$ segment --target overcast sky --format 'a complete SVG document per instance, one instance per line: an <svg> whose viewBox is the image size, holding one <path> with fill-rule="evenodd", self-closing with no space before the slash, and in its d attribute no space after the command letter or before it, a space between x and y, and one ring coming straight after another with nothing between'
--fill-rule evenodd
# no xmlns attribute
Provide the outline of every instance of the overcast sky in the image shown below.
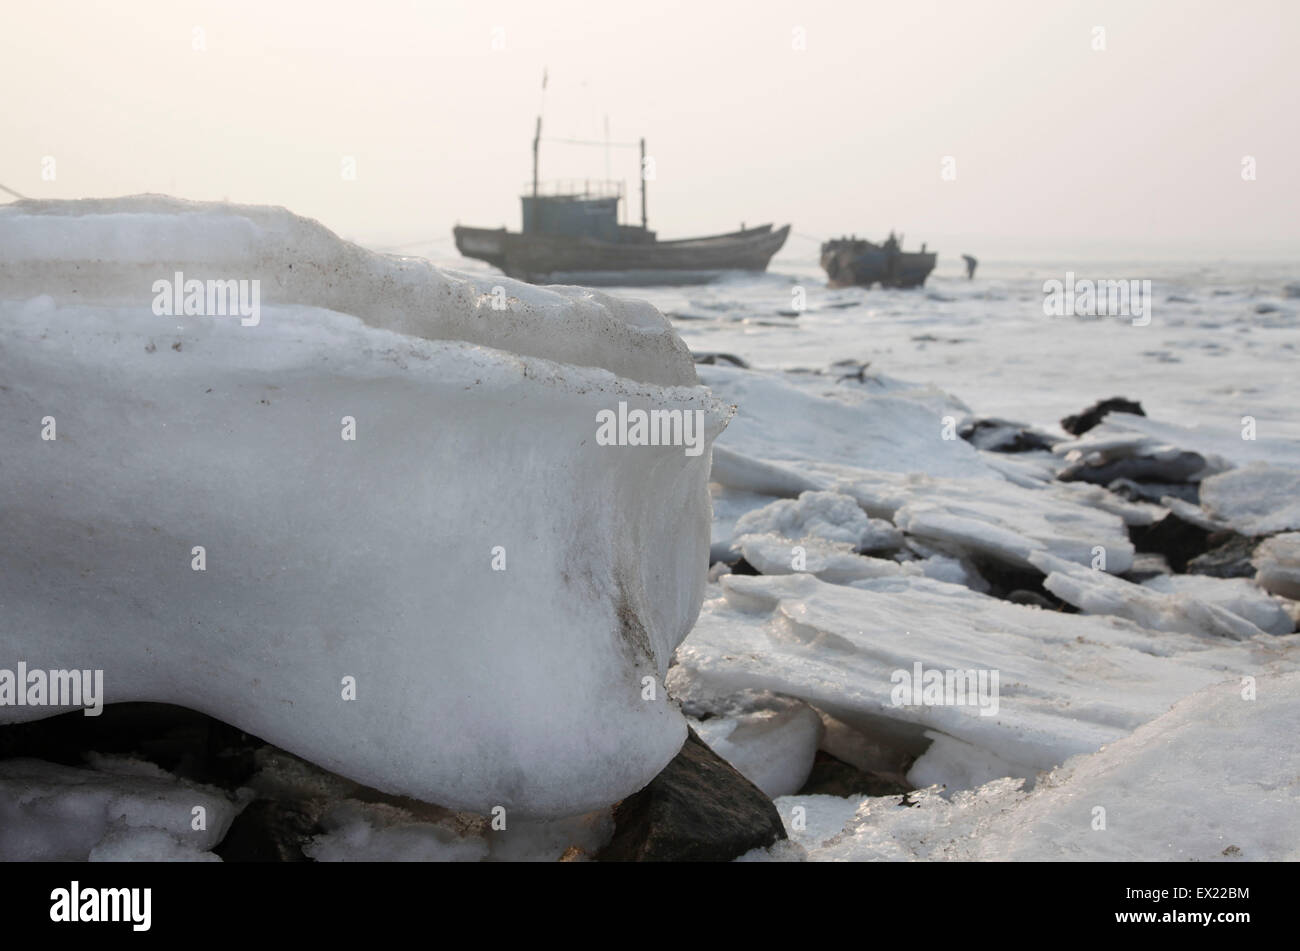
<svg viewBox="0 0 1300 951"><path fill-rule="evenodd" d="M453 223L519 227L519 190L531 175L531 141L545 67L544 136L591 139L631 142L645 135L658 177L649 185L650 224L664 237L690 236L764 222L791 223L801 236L902 231L910 244L956 253L1276 259L1300 255L1300 2L1293 0L1067 2L1055 0L904 0L889 3L744 0L469 0L312 0L21 0L6 5L0 47L4 99L0 183L31 197L83 197L161 191L186 197L284 205L358 241L393 244L445 236ZM543 143L542 178L604 178L606 150ZM612 149L611 176L636 186L636 151ZM1254 158L1256 180L1242 178L1245 157ZM355 159L355 180L343 176L347 157Z"/></svg>

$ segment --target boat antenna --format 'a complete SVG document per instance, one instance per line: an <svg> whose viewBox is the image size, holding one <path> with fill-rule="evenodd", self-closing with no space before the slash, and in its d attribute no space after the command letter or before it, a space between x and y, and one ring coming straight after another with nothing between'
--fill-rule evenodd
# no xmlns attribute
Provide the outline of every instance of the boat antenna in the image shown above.
<svg viewBox="0 0 1300 951"><path fill-rule="evenodd" d="M542 91L533 144L533 160L532 193L534 198L538 198L539 188L539 180L538 176L539 164L539 152L542 124L542 115L544 111L545 95L548 77L546 68L544 68L541 87Z"/></svg>
<svg viewBox="0 0 1300 951"><path fill-rule="evenodd" d="M535 136L533 142L533 150L532 194L534 198L538 198L539 185L538 176L539 154L539 149L541 134L542 116L537 117Z"/></svg>
<svg viewBox="0 0 1300 951"><path fill-rule="evenodd" d="M645 137L640 138L640 190L641 208L642 228L648 230L648 224L646 198L646 146Z"/></svg>

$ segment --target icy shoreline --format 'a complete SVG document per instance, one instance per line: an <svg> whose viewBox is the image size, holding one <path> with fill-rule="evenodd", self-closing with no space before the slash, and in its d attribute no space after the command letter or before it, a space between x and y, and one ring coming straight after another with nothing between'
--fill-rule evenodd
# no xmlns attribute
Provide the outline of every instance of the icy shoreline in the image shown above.
<svg viewBox="0 0 1300 951"><path fill-rule="evenodd" d="M1200 858L1300 858L1297 737L1300 593L1300 443L1270 366L1257 390L1245 363L1223 361L1231 405L1188 427L1203 360L1294 349L1300 335L1285 300L1261 310L1253 297L1166 302L1148 328L1066 324L1039 368L1010 339L1042 332L1024 316L1024 292L814 297L811 313L781 318L781 279L708 287L686 304L660 293L648 304L573 288L536 289L484 273L443 273L423 260L372 255L285 211L149 199L19 205L0 210L0 317L5 323L6 479L3 655L51 668L103 669L107 701L153 699L207 712L309 761L261 745L244 771L219 788L128 757L95 757L83 767L0 759L0 858L208 859L235 822L313 804L294 845L314 860L592 858L616 835L613 809L679 759L687 724L775 804L790 838L747 859ZM1040 402L1014 414L1004 394L970 399L979 375L1043 393L1072 351L1116 354L1109 370L1073 383L1089 397L1053 396L1066 412L1119 393L1145 402L1150 416L1114 412L1076 436L1059 431ZM258 322L152 310L152 283L178 274L262 282ZM700 439L673 446L599 434L599 421L628 419L629 410L705 422ZM905 342L953 370L895 373L889 350ZM1157 383L1140 368L1175 354L1196 355L1196 371ZM694 366L682 339L739 356ZM207 810L202 837L186 832L187 796ZM888 341L868 365L858 344ZM3 705L5 723L31 718Z"/></svg>

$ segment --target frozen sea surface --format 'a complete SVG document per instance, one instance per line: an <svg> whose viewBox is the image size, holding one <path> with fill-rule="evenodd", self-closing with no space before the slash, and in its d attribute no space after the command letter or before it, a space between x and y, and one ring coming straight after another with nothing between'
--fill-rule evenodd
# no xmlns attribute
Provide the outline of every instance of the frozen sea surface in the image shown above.
<svg viewBox="0 0 1300 951"><path fill-rule="evenodd" d="M1300 279L1300 264L1271 264L1070 261L1021 263L982 261L973 282L958 273L958 256L941 254L938 267L921 290L829 289L814 256L778 258L768 272L691 288L606 288L610 294L647 299L667 315L692 350L732 353L763 369L824 368L843 358L871 362L870 369L919 384L936 384L978 412L1053 428L1059 419L1107 396L1122 395L1141 401L1148 415L1167 423L1240 431L1242 415L1255 416L1262 435L1300 437L1300 414L1295 413L1294 365L1300 354L1300 299L1285 297L1285 286ZM1068 270L1081 279L1151 279L1151 321L1146 327L1116 318L1048 318L1043 311L1043 281L1063 280ZM803 289L807 309L797 317L781 316L794 310L795 288ZM445 265L494 273L484 265L450 258Z"/></svg>

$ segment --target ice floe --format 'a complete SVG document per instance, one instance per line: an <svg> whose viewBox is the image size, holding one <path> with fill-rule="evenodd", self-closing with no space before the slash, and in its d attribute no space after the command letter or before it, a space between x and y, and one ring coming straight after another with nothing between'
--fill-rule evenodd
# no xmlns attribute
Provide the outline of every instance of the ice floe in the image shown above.
<svg viewBox="0 0 1300 951"><path fill-rule="evenodd" d="M1257 462L1219 475L1205 481L1201 488L1201 503L1210 515L1225 522L1243 535L1263 535L1300 529L1300 467L1295 468Z"/></svg>
<svg viewBox="0 0 1300 951"><path fill-rule="evenodd" d="M1140 585L1071 563L1044 553L1037 553L1030 558L1045 574L1044 587L1068 603L1089 614L1111 615L1128 619L1151 631L1171 631L1224 637L1241 640L1262 635L1264 631L1251 620L1232 610L1245 604L1247 613L1256 615L1256 603L1243 601L1237 597L1224 598L1218 588L1204 598L1190 594L1196 588L1186 583L1165 589Z"/></svg>
<svg viewBox="0 0 1300 951"><path fill-rule="evenodd" d="M1300 533L1288 532L1265 539L1255 550L1252 560L1258 571L1256 581L1265 590L1286 598L1300 600Z"/></svg>
<svg viewBox="0 0 1300 951"><path fill-rule="evenodd" d="M743 407L719 442L719 448L763 463L797 467L816 475L827 470L827 464L898 473L922 471L933 475L975 477L993 475L974 447L957 437L943 440L943 414L915 399L901 396L861 393L851 402L839 394L827 395L791 383L776 376L720 366L699 367L700 380L720 399Z"/></svg>
<svg viewBox="0 0 1300 951"><path fill-rule="evenodd" d="M1103 500L1098 495L1073 493L1069 487L1047 482L1032 488L1011 483L999 477L981 480L944 478L922 474L904 475L871 472L868 477L837 482L836 491L854 497L869 515L889 520L905 533L955 554L977 554L1032 571L1031 553L1043 550L1081 564L1092 564L1104 549L1104 570L1121 574L1131 566L1134 550L1121 511L1137 522L1151 519L1148 511L1113 497Z"/></svg>

